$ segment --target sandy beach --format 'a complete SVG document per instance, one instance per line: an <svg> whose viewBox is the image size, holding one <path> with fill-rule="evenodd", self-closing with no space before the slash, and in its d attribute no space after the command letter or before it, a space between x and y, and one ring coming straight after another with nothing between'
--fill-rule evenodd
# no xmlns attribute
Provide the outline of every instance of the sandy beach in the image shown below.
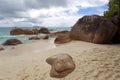
<svg viewBox="0 0 120 80"><path fill-rule="evenodd" d="M59 45L55 45L53 42L53 38L52 40L43 40L29 44L23 44L16 46L13 48L7 49L0 52L0 80L120 80L120 44L101 45L97 44L90 43L79 41L72 41L69 43ZM48 57L56 54L60 54L62 53L66 53L72 56L74 61L76 65L76 67L74 71L64 78L51 78L49 75L50 70L51 66L45 62Z"/></svg>

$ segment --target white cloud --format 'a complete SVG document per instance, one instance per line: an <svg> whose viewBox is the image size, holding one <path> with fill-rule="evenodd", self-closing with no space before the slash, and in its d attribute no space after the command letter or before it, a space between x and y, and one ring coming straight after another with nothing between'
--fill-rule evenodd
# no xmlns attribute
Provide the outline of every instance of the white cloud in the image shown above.
<svg viewBox="0 0 120 80"><path fill-rule="evenodd" d="M62 16L60 17L56 17L48 18L44 18L42 24L41 25L52 27L56 27L56 25L59 27L69 27L73 25L74 25L74 24L78 19L79 18L82 16Z"/></svg>
<svg viewBox="0 0 120 80"><path fill-rule="evenodd" d="M109 0L69 0L68 3L69 1L69 6L72 6L70 5L74 6L78 6L82 8L94 7L101 6L107 3L108 3Z"/></svg>
<svg viewBox="0 0 120 80"><path fill-rule="evenodd" d="M12 26L28 26L39 25L49 27L54 27L67 26L65 27L72 26L78 19L78 18L82 17L84 14L81 15L81 14L77 12L81 9L92 7L96 7L104 5L108 3L108 0L53 0L22 0L18 1L14 0L1 0L0 2L1 2L0 4L7 3L6 7L4 7L1 5L0 7L3 7L0 9L1 21L0 19L1 26L7 26L5 25ZM99 9L97 10L101 13L105 10L103 9Z"/></svg>

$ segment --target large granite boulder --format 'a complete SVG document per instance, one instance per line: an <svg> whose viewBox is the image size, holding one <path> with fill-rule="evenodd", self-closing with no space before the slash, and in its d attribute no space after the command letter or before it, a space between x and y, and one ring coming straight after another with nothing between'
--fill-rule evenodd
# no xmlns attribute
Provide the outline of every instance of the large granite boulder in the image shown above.
<svg viewBox="0 0 120 80"><path fill-rule="evenodd" d="M95 43L101 44L108 43L111 41L117 30L117 27L109 20L108 20L101 16L95 15L91 15L93 16L85 16L78 20L77 22L73 27L70 34L70 37L73 39L84 41Z"/></svg>
<svg viewBox="0 0 120 80"><path fill-rule="evenodd" d="M58 78L62 78L66 76L70 73L75 69L75 63L73 61L71 56L67 54L58 54L47 58L46 61L47 63L51 65L50 76L53 77Z"/></svg>
<svg viewBox="0 0 120 80"><path fill-rule="evenodd" d="M118 28L116 33L114 37L113 38L113 43L120 43L120 19L118 15L114 15L113 17L112 15L110 19L117 27Z"/></svg>
<svg viewBox="0 0 120 80"><path fill-rule="evenodd" d="M31 30L27 30L26 28L26 30L19 28L14 28L16 29L12 29L10 32L11 35L19 35L24 34L29 35L33 34L33 31Z"/></svg>
<svg viewBox="0 0 120 80"><path fill-rule="evenodd" d="M50 33L48 29L48 28L43 27L43 29L42 27L39 31L39 33L48 34Z"/></svg>
<svg viewBox="0 0 120 80"><path fill-rule="evenodd" d="M9 39L2 44L3 45L15 45L22 44L22 42L20 40L16 39Z"/></svg>

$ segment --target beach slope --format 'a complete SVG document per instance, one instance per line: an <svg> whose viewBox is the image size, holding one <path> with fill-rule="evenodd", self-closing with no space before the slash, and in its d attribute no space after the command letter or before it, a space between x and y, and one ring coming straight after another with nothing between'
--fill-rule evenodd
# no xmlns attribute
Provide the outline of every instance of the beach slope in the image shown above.
<svg viewBox="0 0 120 80"><path fill-rule="evenodd" d="M120 45L102 45L90 43L79 41L72 41L72 42L60 45L54 45L53 43L46 41L41 41L33 43L29 44L25 44L19 45L14 48L5 50L0 52L0 80L120 80ZM50 65L46 63L46 58L48 58L48 57L56 54L60 54L62 53L66 53L72 56L73 59L76 65L76 67L74 71L64 78L51 78L49 75L49 74L51 67Z"/></svg>

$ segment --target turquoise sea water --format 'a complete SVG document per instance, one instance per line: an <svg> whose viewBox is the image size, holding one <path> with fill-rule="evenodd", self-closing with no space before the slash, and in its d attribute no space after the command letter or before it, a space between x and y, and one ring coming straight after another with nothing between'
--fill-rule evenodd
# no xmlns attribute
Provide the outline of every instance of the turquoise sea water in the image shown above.
<svg viewBox="0 0 120 80"><path fill-rule="evenodd" d="M5 41L9 39L12 39L13 38L21 40L23 43L27 43L36 42L33 40L28 40L29 37L34 35L13 35L15 36L11 35L10 36L10 31L14 28L8 27L1 27L0 30L0 44L1 44ZM49 28L50 32L54 32L66 30L70 31L71 28L69 27L49 27L48 30ZM22 29L33 29L33 27L22 27ZM42 34L39 34L39 36L42 36Z"/></svg>

